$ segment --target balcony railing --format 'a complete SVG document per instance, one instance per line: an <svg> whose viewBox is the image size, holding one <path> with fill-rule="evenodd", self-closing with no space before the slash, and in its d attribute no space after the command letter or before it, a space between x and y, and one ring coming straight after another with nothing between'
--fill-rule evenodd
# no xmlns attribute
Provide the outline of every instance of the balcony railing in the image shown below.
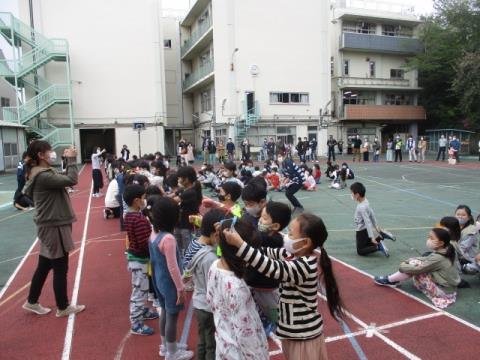
<svg viewBox="0 0 480 360"><path fill-rule="evenodd" d="M214 72L214 65L213 60L210 60L205 63L196 71L192 73L183 81L182 86L184 91L188 89L201 80Z"/></svg>
<svg viewBox="0 0 480 360"><path fill-rule="evenodd" d="M183 57L202 36L210 29L212 25L212 21L210 17L209 17L203 21L191 35L191 37L185 41L183 45L181 47L181 56Z"/></svg>
<svg viewBox="0 0 480 360"><path fill-rule="evenodd" d="M422 53L423 49L421 42L417 38L399 37L380 35L343 32L341 38L341 48L344 49L383 53L410 54Z"/></svg>
<svg viewBox="0 0 480 360"><path fill-rule="evenodd" d="M344 120L357 120L366 121L373 120L371 121L380 120L426 120L426 114L425 110L422 106L406 105L344 105Z"/></svg>
<svg viewBox="0 0 480 360"><path fill-rule="evenodd" d="M375 78L371 78L349 77L340 77L337 81L339 87L343 88L344 87L357 87L355 86L364 87L409 87L411 82L407 79L397 79Z"/></svg>

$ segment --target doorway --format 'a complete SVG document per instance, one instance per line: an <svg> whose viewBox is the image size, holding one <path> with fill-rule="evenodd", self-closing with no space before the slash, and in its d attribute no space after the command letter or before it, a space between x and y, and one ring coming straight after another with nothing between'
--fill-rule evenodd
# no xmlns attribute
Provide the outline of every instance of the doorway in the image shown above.
<svg viewBox="0 0 480 360"><path fill-rule="evenodd" d="M254 110L255 104L255 97L254 92L246 92L246 98L247 110L247 114L255 114L255 108Z"/></svg>
<svg viewBox="0 0 480 360"><path fill-rule="evenodd" d="M80 129L80 138L81 154L82 162L91 162L91 155L93 151L94 147L98 146L106 149L106 153L111 154L116 154L115 142L115 129L111 128L107 129Z"/></svg>

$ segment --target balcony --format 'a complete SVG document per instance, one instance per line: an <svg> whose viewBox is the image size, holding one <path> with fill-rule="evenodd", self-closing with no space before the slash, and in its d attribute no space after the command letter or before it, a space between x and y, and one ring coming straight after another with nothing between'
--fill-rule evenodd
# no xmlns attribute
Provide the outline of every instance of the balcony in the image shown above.
<svg viewBox="0 0 480 360"><path fill-rule="evenodd" d="M404 105L344 105L344 115L343 120L370 121L382 121L387 120L396 121L418 121L427 119L425 110L422 106Z"/></svg>
<svg viewBox="0 0 480 360"><path fill-rule="evenodd" d="M380 89L385 89L410 88L410 80L406 79L397 79L375 78L370 78L348 77L336 77L338 87L342 89L345 88L357 88L361 89L365 88L367 89L371 88Z"/></svg>
<svg viewBox="0 0 480 360"><path fill-rule="evenodd" d="M181 47L181 56L183 60L189 60L195 56L195 49L202 49L209 43L213 40L213 32L212 21L211 17L209 17L203 21L191 35L191 37L185 41Z"/></svg>
<svg viewBox="0 0 480 360"><path fill-rule="evenodd" d="M381 53L395 54L410 55L419 53L423 51L422 45L417 38L401 37L389 36L370 34L353 33L349 32L343 32L341 36L340 47L342 50L346 50Z"/></svg>
<svg viewBox="0 0 480 360"><path fill-rule="evenodd" d="M212 59L204 64L199 69L188 76L182 83L183 92L186 93L192 92L197 89L208 84L213 81L214 69L214 64Z"/></svg>

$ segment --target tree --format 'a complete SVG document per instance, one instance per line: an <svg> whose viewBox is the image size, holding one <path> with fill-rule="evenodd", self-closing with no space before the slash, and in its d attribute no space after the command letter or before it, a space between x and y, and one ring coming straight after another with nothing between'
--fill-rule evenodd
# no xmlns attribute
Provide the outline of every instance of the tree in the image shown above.
<svg viewBox="0 0 480 360"><path fill-rule="evenodd" d="M478 67L473 61L479 57L480 43L480 0L434 0L435 14L425 20L420 32L420 39L424 46L425 51L409 60L408 67L418 69L420 86L424 89L421 94L420 101L426 109L430 127L451 127L480 128L479 111L474 100L480 95L478 83ZM473 77L473 71L477 71Z"/></svg>

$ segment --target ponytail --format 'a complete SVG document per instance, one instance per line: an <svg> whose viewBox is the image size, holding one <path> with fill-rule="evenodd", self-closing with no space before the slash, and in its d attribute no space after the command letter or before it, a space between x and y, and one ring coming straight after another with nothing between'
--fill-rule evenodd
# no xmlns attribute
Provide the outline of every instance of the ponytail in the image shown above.
<svg viewBox="0 0 480 360"><path fill-rule="evenodd" d="M41 140L33 140L29 145L26 152L25 167L27 180L33 168L34 167L39 165L39 161L38 154L43 153L52 149L51 145L47 141Z"/></svg>
<svg viewBox="0 0 480 360"><path fill-rule="evenodd" d="M445 258L446 256L450 261L453 266L456 256L456 252L453 246L454 245L449 244L446 248Z"/></svg>
<svg viewBox="0 0 480 360"><path fill-rule="evenodd" d="M328 306L330 313L337 320L337 317L342 317L343 313L343 304L340 295L338 286L333 271L331 260L328 255L326 249L322 247L320 250L321 252L319 261L319 265L322 271L320 275L320 279L324 281Z"/></svg>

